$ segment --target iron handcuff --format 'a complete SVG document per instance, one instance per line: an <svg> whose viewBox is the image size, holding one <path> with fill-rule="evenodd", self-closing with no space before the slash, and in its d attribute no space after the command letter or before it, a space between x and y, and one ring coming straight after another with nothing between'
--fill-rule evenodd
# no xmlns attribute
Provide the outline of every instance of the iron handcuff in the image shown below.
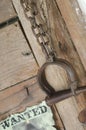
<svg viewBox="0 0 86 130"><path fill-rule="evenodd" d="M46 99L45 98L47 104L50 105L51 105L58 102L63 100L67 98L78 94L82 92L86 91L86 86L84 87L78 87L78 77L75 70L74 69L71 64L67 61L66 60L57 58L55 61L51 62L47 62L44 64L43 65L38 72L38 80L39 84L43 91L45 91L48 96ZM54 89L49 83L46 78L45 69L46 71L46 68L50 65L56 65L61 67L66 70L70 83L69 85L70 89L58 91L56 92Z"/></svg>

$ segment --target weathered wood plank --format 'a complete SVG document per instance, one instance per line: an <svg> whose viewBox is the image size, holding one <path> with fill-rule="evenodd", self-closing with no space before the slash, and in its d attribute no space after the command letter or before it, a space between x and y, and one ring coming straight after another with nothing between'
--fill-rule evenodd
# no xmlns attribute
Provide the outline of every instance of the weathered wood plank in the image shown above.
<svg viewBox="0 0 86 130"><path fill-rule="evenodd" d="M56 50L58 57L61 58L65 59L71 63L75 69L77 73L79 80L79 82L83 82L82 81L85 76L85 71L82 64L77 52L74 47L72 40L70 37L70 34L69 34L66 26L64 21L63 20L63 19L55 2L52 0L51 1L47 0L48 15L47 20L48 21L49 19L49 28L51 29L50 33L52 37L52 40Z"/></svg>
<svg viewBox="0 0 86 130"><path fill-rule="evenodd" d="M29 47L21 30L18 23L14 23L16 24L13 24L7 27L0 30L0 90L4 89L17 83L27 79L35 75L36 75L38 68L34 58Z"/></svg>
<svg viewBox="0 0 86 130"><path fill-rule="evenodd" d="M1 23L15 16L16 16L16 14L13 8L11 0L0 0L0 23Z"/></svg>
<svg viewBox="0 0 86 130"><path fill-rule="evenodd" d="M85 72L83 68L82 64L78 55L75 49L74 48L72 41L70 38L70 36L68 32L67 33L67 29L63 20L54 2L52 1L48 1L47 5L50 7L47 9L49 13L48 19L49 21L49 26L50 24L49 28L51 28L51 34L53 42L55 45L55 47L57 51L58 57L63 58L69 61L73 66L77 72L77 73L79 77L79 81L82 82L83 78L84 76L85 78ZM67 99L67 103L65 100L64 103L64 104L59 104L61 105L56 104L59 114L62 115L61 118L66 129L70 129L70 125L71 125L71 129L80 128L81 130L84 129L83 126L81 126L80 122L78 120L78 115L81 109L82 110L85 106L85 99L83 95L81 95L76 99L78 100L74 100L74 98L73 98ZM58 68L58 73L60 74L57 77L58 78L59 76L60 75L62 79L62 80L60 79L55 87L58 89L57 86L59 86L60 83L60 87L66 88L64 84L64 86L62 86L62 81L63 81L65 85L65 82L63 80L65 76L65 74L60 72L59 72L60 69ZM53 78L53 75L51 79L50 76L48 78L50 82L55 82L53 83L54 85L56 81L52 80ZM68 107L72 109L68 110L72 112L73 117L69 118L71 115L71 113L67 113ZM68 119L70 123L68 127L68 125L67 121ZM74 121L74 127L71 122L72 122L73 119ZM51 69L52 68L49 68L49 72ZM64 106L65 104L65 109L64 110ZM44 10L45 12L45 7ZM60 45L59 43L60 40ZM59 110L61 109L62 111ZM44 11L43 13L45 13ZM70 100L71 99L71 103ZM77 110L76 108L77 106ZM43 8L42 9L43 11ZM54 76L55 77L57 76ZM85 82L84 83L85 85Z"/></svg>
<svg viewBox="0 0 86 130"><path fill-rule="evenodd" d="M60 13L58 8L57 7L56 3L53 0L49 1L49 0L47 1L48 13L48 19L50 24L49 25L50 29L51 27L51 33L52 39L58 55L61 58L63 58L67 60L72 64L76 71L78 75L79 79L79 83L81 82L82 84L83 80L84 76L85 78L85 72L83 68L82 64L78 55L75 49L74 48L73 43L67 30L66 26ZM71 130L73 129L75 130L76 128L78 129L82 129L80 130L85 129L81 125L77 118L80 111L81 110L85 107L85 99L83 95L79 95L77 98L77 100L74 100L74 98L66 99L68 100L64 101L61 103L56 104L57 108L62 120L64 125L67 130ZM85 81L84 84L86 83ZM72 121L73 119L73 123ZM72 118L69 118L70 117Z"/></svg>
<svg viewBox="0 0 86 130"><path fill-rule="evenodd" d="M78 119L78 115L80 111L78 109L78 105L77 107L75 99L71 98L70 99L66 99L68 100L63 101L60 103L56 104L57 107L59 111L60 115L61 118L63 122L66 129L67 130L85 130L85 129L81 123L80 123Z"/></svg>
<svg viewBox="0 0 86 130"><path fill-rule="evenodd" d="M45 94L40 88L37 82L37 81L36 77L33 78L18 84L12 87L6 89L2 91L0 91L0 120L3 120L1 119L9 115L10 114L11 114L24 111L24 108L25 110L27 106L31 106L37 104L42 101L43 101L46 95ZM27 90L27 88L29 93L28 95Z"/></svg>
<svg viewBox="0 0 86 130"><path fill-rule="evenodd" d="M26 35L28 40L29 40L30 46L32 47L33 51L34 54L39 65L40 66L44 65L42 64L46 62L45 54L43 52L41 47L37 41L37 40L34 35L32 31L30 22L27 20L24 14L24 12L21 5L19 0L13 0L13 3L18 14L19 18L21 22ZM54 67L50 66L50 68L51 72L48 71L49 73L47 77L50 79L51 83L53 82L55 84L53 84L54 86L58 85L58 89L61 89L61 86L67 86L68 83L66 81L68 80L67 75L64 69L58 66L59 67ZM57 84L61 81L62 81L59 85ZM62 74L62 72L64 76L63 77L61 76ZM55 79L51 78L54 77L55 77ZM63 82L62 80L63 78Z"/></svg>
<svg viewBox="0 0 86 130"><path fill-rule="evenodd" d="M15 8L17 12L23 28L24 30L26 35L31 47L32 47L33 52L40 67L41 66L42 66L44 62L45 64L46 59L44 53L42 51L41 47L37 41L37 40L34 35L32 31L30 22L27 20L24 14L24 12L21 5L19 0L12 0ZM51 70L48 75L49 82L50 80L52 85L53 83L53 85L56 89L57 84L58 86L58 91L60 88L60 90L64 88L65 85L66 87L68 83L66 82L68 78L67 79L67 75L66 73L61 67L57 67L56 69L56 66L53 70L53 67L50 67L50 71ZM66 75L62 77L61 75ZM60 129L63 130L63 129L64 128ZM61 81L63 82L60 82Z"/></svg>
<svg viewBox="0 0 86 130"><path fill-rule="evenodd" d="M64 31L66 28L65 29L61 28L61 24L57 23L57 21L55 23L54 19L56 20L58 19L54 18L57 17L56 13L57 13L56 9L52 14L52 12L56 6L53 6L53 7L52 11L51 8L47 10L50 11L51 11L51 16L50 14L48 19L50 24L51 25L52 23L51 29L52 27L52 36L55 41L55 46L58 51L58 54L60 58L63 58L69 60L73 65L74 63L74 67L77 71L78 75L80 76L80 72L83 77L84 77L84 70L82 65L79 65L80 63L81 64L80 60L76 51L75 52L71 41L70 38L65 38L65 36L69 37L69 36L66 31ZM73 126L71 125L71 129L75 128L74 129L74 130L80 127L80 129L78 130L84 130L83 126L80 124L77 118L78 114L80 110L77 109L76 111L76 105L78 109L79 106L80 108L80 105L78 106L76 101L71 98L66 100L68 101L62 101L65 103L57 105L57 107L59 114L62 114L63 124L64 124L66 129L69 130L70 126L66 126L69 125L65 122L67 122L66 118L68 118L71 124L72 121L72 119L76 122L77 119L77 123ZM34 47L39 48L39 44L37 43L34 45L32 42L30 37L34 37L33 33L32 32L30 23L28 22L23 13L22 8L19 1L17 0L13 0L13 2L19 17L26 34L27 37L30 43L36 58L40 66L44 63L45 60L41 59L40 50L35 50ZM51 83L57 90L67 88L68 83L68 79L66 74L64 70L59 67L52 69L52 67L50 67L48 75L48 79ZM72 108L68 111L72 110L73 115L76 114L74 117L69 119L69 118L71 115L71 113L66 114L65 110L64 109L64 105L67 106L66 108L66 112L68 110L67 108L69 105L69 108ZM61 39L62 39L61 43L63 44L60 46L61 50L57 47L57 42ZM57 31L56 31L60 25L59 31L65 32L61 34ZM31 35L29 35L28 30L29 30L31 31ZM48 6L50 6L51 2L52 1L49 1ZM40 4L42 7L43 2L44 2L43 0L42 3ZM68 48L65 54L66 47ZM82 105L81 110L84 106L85 105ZM71 52L71 54L70 55L67 53L70 53L70 50ZM73 100L71 102L70 104L70 99ZM52 19L51 23L50 23L51 17ZM35 42L37 42L35 38L34 41ZM83 100L81 104L85 104L83 102ZM36 1L39 3L41 2L40 1ZM77 65L76 62L76 57L77 59ZM60 109L62 110L64 111L60 111ZM61 21L63 20L61 19L60 19ZM71 48L73 50L71 51ZM39 57L37 55L38 53ZM46 10L48 9L43 9ZM57 20L59 21L59 19ZM64 24L63 22L62 24ZM27 29L26 27L27 25ZM54 32L55 30L55 34ZM77 68L78 67L78 69L75 68ZM78 78L80 79L80 77ZM46 1L45 2L46 4ZM52 8L52 5L51 6ZM43 56L43 53L42 54ZM82 96L83 98L83 95Z"/></svg>
<svg viewBox="0 0 86 130"><path fill-rule="evenodd" d="M42 51L41 47L38 43L37 40L33 34L31 27L31 25L30 21L27 20L24 14L24 11L21 5L19 0L15 0L17 1L13 0L13 3L15 8L17 12L22 25L28 40L29 40L31 46L35 56L37 58L37 62L38 62L40 66L45 62L45 56Z"/></svg>
<svg viewBox="0 0 86 130"><path fill-rule="evenodd" d="M71 4L71 1L70 0L66 0L64 3L64 0L56 0L57 3L61 12L62 16L64 19L70 33L72 39L79 55L81 60L83 64L85 69L86 69L86 54L85 56L86 48L86 30L84 30L85 28L83 30L83 23L81 24L77 15L74 8L73 9L73 5L71 5L75 2L73 1L77 2L75 1L77 0L73 0Z"/></svg>

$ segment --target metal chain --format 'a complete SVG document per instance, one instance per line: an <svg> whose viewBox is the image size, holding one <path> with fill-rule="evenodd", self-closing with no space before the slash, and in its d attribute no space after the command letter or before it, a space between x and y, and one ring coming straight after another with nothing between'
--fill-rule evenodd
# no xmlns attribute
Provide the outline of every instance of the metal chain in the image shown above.
<svg viewBox="0 0 86 130"><path fill-rule="evenodd" d="M36 0L20 0L22 6L26 17L30 22L31 24L31 26L33 33L35 36L38 42L42 48L42 49L46 55L47 61L51 61L52 62L48 62L43 65L45 66L42 66L42 71L40 70L41 75L43 70L44 72L45 67L44 69L43 67L50 64L54 64L58 65L58 64L64 68L66 69L69 74L70 77L73 76L72 78L75 80L72 81L70 88L71 87L72 94L75 95L75 91L77 86L77 81L79 81L75 78L75 79L73 78L76 77L76 75L74 71L75 76L71 73L73 73L71 69L72 68L70 63L65 60L57 58L59 59L57 60L56 61L57 57L56 59L56 54L53 47L50 45L52 45L51 42L51 38L47 31L46 30L43 23L44 23L43 19L38 11ZM47 89L44 91L47 91L48 87L49 87L49 85L43 72L43 75L41 79L39 78L39 81L43 82L41 84L40 82L41 87L42 85L46 87L46 88L43 89ZM45 85L44 81L46 81L46 83L48 86ZM50 88L49 91L47 92L50 92ZM38 76L40 77L40 75ZM43 77L43 81L42 80ZM54 61L56 62L53 62ZM52 92L51 93L52 95Z"/></svg>
<svg viewBox="0 0 86 130"><path fill-rule="evenodd" d="M42 19L39 13L38 12L37 6L35 2L33 1L35 0L20 0L22 6L26 17L30 22L31 24L31 26L33 33L35 36L38 42L42 48L43 51L46 55L46 59L49 61L54 61L56 57L56 54L54 50L50 45L50 40L51 42L50 37L47 31L45 30Z"/></svg>

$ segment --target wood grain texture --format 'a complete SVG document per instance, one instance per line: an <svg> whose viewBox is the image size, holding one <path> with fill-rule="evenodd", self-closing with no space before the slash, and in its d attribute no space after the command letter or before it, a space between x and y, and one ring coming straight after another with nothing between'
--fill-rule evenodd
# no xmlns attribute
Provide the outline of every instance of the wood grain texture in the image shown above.
<svg viewBox="0 0 86 130"><path fill-rule="evenodd" d="M58 57L68 60L73 66L75 69L78 75L79 79L79 83L82 83L83 78L85 78L85 69L84 71L83 66L76 50L75 49L73 44L72 39L71 39L65 24L61 15L58 8L57 9L56 3L52 0L51 1L47 0L47 6L48 14L47 21L49 21L49 27L51 30L51 34L53 42L54 45L58 55ZM67 130L74 129L74 130L79 129L85 129L80 123L78 120L78 115L81 110L85 107L85 99L83 93L76 98L76 100L73 98L68 99L59 104L56 104L57 108L62 120L64 125ZM56 86L55 86L57 90L60 83L61 86L60 87L65 89L66 87L66 85L62 86L62 81L63 80L64 85L65 83L63 79L64 79L65 76L63 72L61 74L60 68L57 69L59 69L58 72L60 74L57 77L59 79L58 77L61 76L62 80L58 80L60 81L54 79L53 80L53 75L52 78L48 77L50 81L51 82L55 82L52 84L55 84L56 80L59 81L58 82ZM44 9L44 13L47 14L45 11L45 7ZM86 84L86 82L83 83ZM68 110L69 107L69 112ZM42 2L44 2L43 0ZM49 70L51 70L50 68ZM69 122L69 126L68 124ZM73 124L74 122L74 126ZM55 77L57 76L54 76ZM70 117L72 118L69 118Z"/></svg>
<svg viewBox="0 0 86 130"><path fill-rule="evenodd" d="M14 23L16 24L13 24L7 27L0 30L0 90L4 89L13 85L17 83L32 77L35 75L36 75L38 68L34 58L28 45L28 43L27 43L21 30L18 23Z"/></svg>
<svg viewBox="0 0 86 130"><path fill-rule="evenodd" d="M16 16L16 14L13 8L11 0L0 0L0 23L1 23L15 16Z"/></svg>
<svg viewBox="0 0 86 130"><path fill-rule="evenodd" d="M47 8L48 12L47 21L49 21L50 35L51 33L53 43L57 53L57 56L60 58L66 59L68 61L72 64L76 71L79 79L79 82L83 82L82 81L85 76L85 71L82 64L78 54L76 50L75 49L73 42L68 31L65 23L62 17L56 4L55 1L51 0L52 1L47 0Z"/></svg>
<svg viewBox="0 0 86 130"><path fill-rule="evenodd" d="M76 71L79 79L79 83L81 83L83 82L83 78L85 78L85 70L84 70L81 62L76 50L75 49L73 44L72 39L71 39L66 26L61 15L57 6L55 2L52 0L51 1L47 0L48 14L49 26L51 29L51 33L52 39L58 55L58 57L62 58L67 60L72 64ZM76 98L76 100L73 98L71 98L66 100L61 103L56 104L57 108L64 125L66 129L66 130L70 130L75 129L73 130L80 129L85 129L80 123L77 118L79 113L85 106L85 99L83 93ZM86 82L83 83L86 84Z"/></svg>
<svg viewBox="0 0 86 130"><path fill-rule="evenodd" d="M9 88L2 91L0 91L0 119L1 121L4 117L5 118L11 114L24 111L26 108L26 107L34 105L39 103L44 100L44 99L46 95L40 88L37 82L37 78L35 77L33 78L18 84L14 86ZM28 88L29 94L28 96L27 90Z"/></svg>
<svg viewBox="0 0 86 130"><path fill-rule="evenodd" d="M64 101L63 101L60 103L56 104L57 107L59 111L60 115L61 118L63 122L66 129L67 130L86 130L83 126L79 121L78 119L78 115L79 113L78 108L76 104L76 102L74 98L69 98L71 99L68 99Z"/></svg>
<svg viewBox="0 0 86 130"><path fill-rule="evenodd" d="M13 2L13 4L17 12L23 28L25 32L26 35L31 47L32 47L33 52L38 63L40 67L46 62L45 54L43 52L40 45L39 44L36 39L32 31L30 22L27 20L24 14L24 12L21 5L19 0L12 0ZM68 78L66 73L65 70L60 67L50 67L49 71L50 70L47 76L49 80L50 79L51 80L51 84L53 84L53 85L56 90L60 90L64 89L64 85L67 89L68 82ZM61 126L61 130L63 130L62 124ZM62 76L63 74L63 78ZM59 122L61 122L60 120ZM60 82L61 81L63 82Z"/></svg>
<svg viewBox="0 0 86 130"><path fill-rule="evenodd" d="M83 64L85 69L86 69L86 54L85 56L86 48L86 30L83 25L84 24L86 24L86 23L83 22L81 23L76 11L75 10L73 7L75 6L73 4L75 3L76 5L76 0L74 0L71 2L70 0L66 0L64 3L64 0L56 0L57 3L61 12L62 16L64 19L70 34L76 48L81 60ZM83 17L80 18L83 19Z"/></svg>
<svg viewBox="0 0 86 130"><path fill-rule="evenodd" d="M31 25L30 21L27 20L24 14L24 11L21 5L19 0L14 1L16 0L12 0L13 2L14 8L15 6L16 12L17 12L22 25L28 40L30 42L30 46L31 46L35 56L39 65L41 66L45 61L45 55L44 55L40 46L37 41L37 40L33 34L31 27Z"/></svg>
<svg viewBox="0 0 86 130"><path fill-rule="evenodd" d="M82 64L76 50L75 50L74 46L67 29L64 23L62 16L59 14L58 13L59 11L56 6L53 0L49 1L50 0L47 0L47 4L46 5L46 0L38 0L37 2L38 6L42 5L38 8L40 9L42 7L41 11L38 11L41 13L41 12L47 15L46 11L48 10L49 14L48 20L51 30L52 34L51 32L53 43L55 46L56 52L57 50L58 57L63 58L69 61L70 61L76 70L79 77L80 82L82 82L80 78L85 76L85 72L83 68ZM84 100L85 100L83 95L80 95L80 99L79 100L79 96L76 101L74 98L67 99L65 102L65 100L61 103L60 104L56 104L58 111L59 115L60 115L66 130L85 130L81 124L79 123L78 118L77 118L80 111L82 109L85 107ZM63 71L63 69L59 67L55 68L52 68L52 65L49 70L47 75L48 79L55 88L57 90L63 89L67 88L68 83L68 79L64 69ZM29 33L26 32L29 32L25 30L30 30L31 26L23 14L21 6L18 0L13 0L13 2L24 29L27 37L30 43L31 47L32 47L36 58L40 66L44 63L43 60L42 58L41 60L40 50L35 50L29 37L30 37ZM35 37L34 36L31 29L31 37ZM38 43L34 44L37 45L34 47L38 48ZM38 59L37 54L39 54L39 58ZM74 126L71 122L73 122L74 120ZM36 42L36 39L34 39L34 42ZM82 102L80 102L80 100L81 98L82 100ZM71 117L70 119L71 115L73 115L72 119ZM42 12L42 11L44 8L44 12ZM70 123L68 125L68 120ZM45 8L48 6L48 9ZM42 6L43 4L45 6ZM25 27L26 25L27 27L27 28ZM77 63L76 61L77 59ZM64 108L65 106L65 110ZM67 112L68 110L68 114ZM64 129L63 127L62 129ZM72 111L72 114L71 113Z"/></svg>
<svg viewBox="0 0 86 130"><path fill-rule="evenodd" d="M24 14L24 12L21 5L19 0L13 0L13 3L17 12L23 27L28 40L29 40L30 45L32 48L33 52L40 67L46 62L45 54L43 52L41 47L37 41L37 40L34 35L32 31L30 22L27 20ZM50 72L48 71L49 72L47 76L50 80L51 78L51 82L53 82L54 87L57 86L57 84L58 86L57 90L58 89L59 90L63 89L65 85L66 88L68 84L69 83L65 81L68 81L68 78L66 73L64 69L63 68L58 66L57 68L56 66L54 67L50 66L50 69L47 70L51 70ZM64 81L59 84L59 86L58 83L58 82L62 81L62 78L63 80ZM63 77L61 76L62 74L62 72L64 76ZM53 79L52 77L54 77L54 81ZM62 88L61 87L62 85Z"/></svg>

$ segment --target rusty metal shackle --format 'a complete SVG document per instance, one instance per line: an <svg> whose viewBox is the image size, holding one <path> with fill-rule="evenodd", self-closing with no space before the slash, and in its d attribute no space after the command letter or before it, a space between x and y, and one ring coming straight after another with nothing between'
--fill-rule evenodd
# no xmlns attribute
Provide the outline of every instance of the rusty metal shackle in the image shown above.
<svg viewBox="0 0 86 130"><path fill-rule="evenodd" d="M38 80L41 87L47 94L47 95L52 96L54 93L55 95L55 90L53 88L49 83L46 78L46 76L45 72L46 68L50 65L56 65L61 67L65 69L67 73L70 83L70 85L69 85L72 91L73 91L73 89L77 87L77 83L78 79L75 71L71 64L67 61L62 59L57 59L56 61L52 62L48 62L44 64L41 68L38 73Z"/></svg>
<svg viewBox="0 0 86 130"><path fill-rule="evenodd" d="M58 102L67 98L78 94L82 92L86 91L86 86L84 87L78 87L78 78L76 72L72 66L68 61L62 59L58 59L53 62L48 62L43 65L38 72L38 80L39 84L44 91L45 91L48 96L46 99L46 101L48 105L52 105L54 103ZM64 69L66 70L70 83L69 88L70 86L70 89L58 91L56 92L54 89L49 83L46 78L45 69L46 71L46 68L50 65L55 65L60 66Z"/></svg>

